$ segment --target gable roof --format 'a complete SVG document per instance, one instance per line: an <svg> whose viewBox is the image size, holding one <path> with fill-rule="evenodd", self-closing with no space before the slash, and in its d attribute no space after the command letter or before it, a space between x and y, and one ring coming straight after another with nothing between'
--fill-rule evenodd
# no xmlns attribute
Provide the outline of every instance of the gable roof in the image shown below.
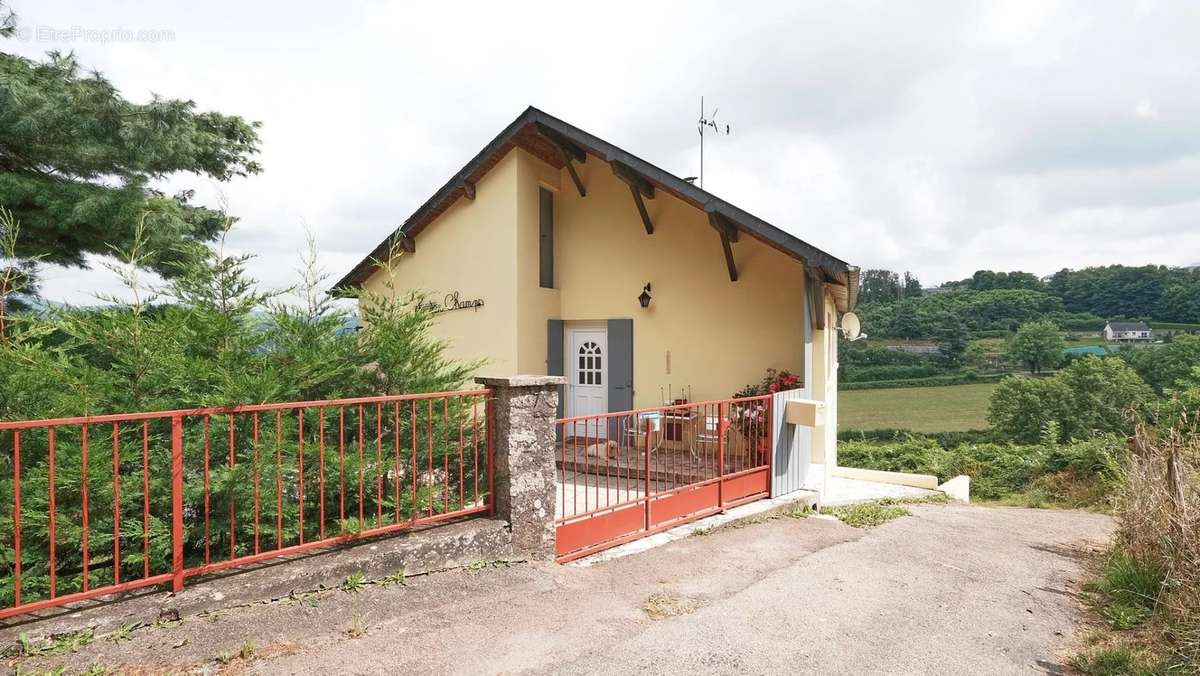
<svg viewBox="0 0 1200 676"><path fill-rule="evenodd" d="M334 289L360 286L377 267L376 261L386 259L394 244L403 240L409 242L459 198L474 193L474 185L514 147L520 147L559 170L566 166L560 140L606 162L622 165L640 178L711 215L722 218L735 228L823 272L827 280L843 286L845 298L838 298L840 304L852 309L856 304L859 272L857 268L690 183L618 147L531 106L504 129L368 255L335 284Z"/></svg>
<svg viewBox="0 0 1200 676"><path fill-rule="evenodd" d="M1108 322L1107 325L1114 331L1120 332L1129 331L1150 331L1150 327L1143 321L1139 321L1137 322Z"/></svg>

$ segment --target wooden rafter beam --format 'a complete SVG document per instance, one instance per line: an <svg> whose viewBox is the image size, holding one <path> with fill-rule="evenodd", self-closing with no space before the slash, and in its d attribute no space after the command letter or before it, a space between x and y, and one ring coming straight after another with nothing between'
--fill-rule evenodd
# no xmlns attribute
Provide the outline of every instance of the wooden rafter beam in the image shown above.
<svg viewBox="0 0 1200 676"><path fill-rule="evenodd" d="M570 157L560 147L560 151L565 166L575 186L580 197L586 197L586 189L572 162Z"/></svg>
<svg viewBox="0 0 1200 676"><path fill-rule="evenodd" d="M825 330L825 282L822 273L818 270L808 269L808 286L810 317L812 325L815 330Z"/></svg>
<svg viewBox="0 0 1200 676"><path fill-rule="evenodd" d="M641 195L648 199L653 199L655 196L655 190L654 185L647 180L640 174L627 165L615 160L609 160L613 173L621 180L637 190Z"/></svg>
<svg viewBox="0 0 1200 676"><path fill-rule="evenodd" d="M415 240L413 237L405 235L401 235L393 241L393 247L398 249L403 252L411 254L415 253Z"/></svg>
<svg viewBox="0 0 1200 676"><path fill-rule="evenodd" d="M731 282L738 282L738 274L732 250L731 241L726 233L722 232L720 236L725 260L729 276Z"/></svg>
<svg viewBox="0 0 1200 676"><path fill-rule="evenodd" d="M587 154L580 146L553 130L541 124L537 124L535 128L538 134L550 142L562 151L565 155L573 160L581 163L585 163L587 158Z"/></svg>
<svg viewBox="0 0 1200 676"><path fill-rule="evenodd" d="M738 231L735 224L722 214L714 211L708 211L708 218L711 226L715 228L720 233L731 241L736 243L738 240Z"/></svg>
<svg viewBox="0 0 1200 676"><path fill-rule="evenodd" d="M643 198L653 199L655 195L654 186L626 165L618 161L612 160L610 164L613 172L616 177L628 185L647 234L654 234L654 227L647 210Z"/></svg>
<svg viewBox="0 0 1200 676"><path fill-rule="evenodd" d="M634 187L630 184L629 188L641 219L645 230L648 235L654 234L654 227L644 203L641 193Z"/></svg>
<svg viewBox="0 0 1200 676"><path fill-rule="evenodd" d="M541 124L535 126L537 133L551 143L556 149L564 166L567 170L580 196L586 198L586 189L573 163L574 162L586 163L587 155L583 149L568 139Z"/></svg>
<svg viewBox="0 0 1200 676"><path fill-rule="evenodd" d="M738 232L734 224L722 215L714 211L708 211L708 217L710 224L720 235L725 260L731 281L735 282L739 279L732 251L731 243L737 242Z"/></svg>

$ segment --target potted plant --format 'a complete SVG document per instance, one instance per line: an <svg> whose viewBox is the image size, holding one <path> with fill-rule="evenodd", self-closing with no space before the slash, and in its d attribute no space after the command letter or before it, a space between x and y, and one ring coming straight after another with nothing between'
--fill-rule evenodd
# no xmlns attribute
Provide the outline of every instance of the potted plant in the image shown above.
<svg viewBox="0 0 1200 676"><path fill-rule="evenodd" d="M746 402L736 402L731 406L730 415L732 425L757 452L759 464L765 464L770 452L769 442L770 428L768 417L768 405L766 399ZM777 393L782 390L793 389L800 385L800 377L787 371L770 368L766 372L762 380L755 384L747 385L733 395L737 399L742 399Z"/></svg>

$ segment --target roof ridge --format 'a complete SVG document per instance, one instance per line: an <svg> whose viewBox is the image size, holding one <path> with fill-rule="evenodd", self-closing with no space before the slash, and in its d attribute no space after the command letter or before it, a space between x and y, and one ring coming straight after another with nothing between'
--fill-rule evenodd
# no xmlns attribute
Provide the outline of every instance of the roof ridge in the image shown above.
<svg viewBox="0 0 1200 676"><path fill-rule="evenodd" d="M534 106L530 105L478 152L368 255L334 285L334 290L361 284L379 259L387 255L398 235L416 235L411 231L414 224L421 224L427 216L435 219L440 214L439 207L447 209L456 191L463 191L471 176L482 167L485 174L491 167L485 167L486 162L511 143L516 144L518 134L530 124L540 125L576 144L583 146L607 162L624 164L645 179L657 184L708 213L723 216L753 236L804 261L807 265L824 270L830 275L855 273L857 268L794 235L667 171L650 162Z"/></svg>

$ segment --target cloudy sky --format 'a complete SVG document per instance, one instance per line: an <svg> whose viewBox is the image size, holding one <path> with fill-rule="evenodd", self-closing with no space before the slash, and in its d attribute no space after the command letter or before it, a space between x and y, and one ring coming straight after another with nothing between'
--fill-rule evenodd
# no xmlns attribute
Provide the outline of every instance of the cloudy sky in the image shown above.
<svg viewBox="0 0 1200 676"><path fill-rule="evenodd" d="M422 8L381 0L334 2L199 2L10 0L26 32L0 48L34 57L50 49L74 50L85 64L103 71L131 100L144 100L153 92L262 122L262 174L218 185L197 177L175 177L166 188L196 187L201 201L214 204L222 192L241 221L232 244L257 255L252 272L271 286L292 283L305 228L315 233L326 270L336 278L350 268L527 105L535 105L681 176L698 173L697 119L701 94L734 132L706 143L706 186L710 191L859 266L912 269L928 284L963 277L980 268L1029 270L1043 275L1060 268L1112 263L1194 264L1200 253L1200 2L883 2L604 2L573 12L566 3L441 2ZM53 299L81 302L109 284L105 273L50 269L43 293Z"/></svg>

